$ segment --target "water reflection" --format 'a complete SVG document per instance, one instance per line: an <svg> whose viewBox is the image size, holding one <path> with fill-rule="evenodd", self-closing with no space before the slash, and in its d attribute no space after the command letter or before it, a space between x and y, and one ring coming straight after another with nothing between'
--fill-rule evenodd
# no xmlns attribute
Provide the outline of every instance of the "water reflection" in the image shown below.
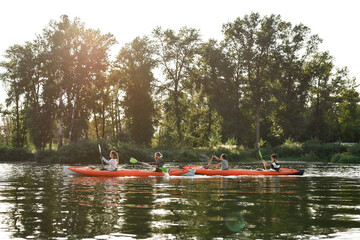
<svg viewBox="0 0 360 240"><path fill-rule="evenodd" d="M171 238L183 239L244 238L278 239L322 237L344 237L340 232L354 234L360 227L360 194L358 190L360 181L358 177L334 177L326 172L333 173L333 167L311 166L310 176L298 177L275 176L263 177L252 176L228 177L214 177L198 176L186 178L177 177L163 178L110 178L68 177L63 174L61 166L2 165L0 181L0 205L1 233L6 233L12 238L24 238L31 236L37 239L49 239L62 238L73 239L94 238L95 236L116 237L164 239ZM345 166L351 169L351 173L359 171L359 167Z"/></svg>

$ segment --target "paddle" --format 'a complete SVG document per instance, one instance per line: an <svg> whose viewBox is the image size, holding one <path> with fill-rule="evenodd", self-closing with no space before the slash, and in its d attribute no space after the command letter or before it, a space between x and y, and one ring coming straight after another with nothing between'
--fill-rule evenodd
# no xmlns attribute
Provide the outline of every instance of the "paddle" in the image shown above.
<svg viewBox="0 0 360 240"><path fill-rule="evenodd" d="M207 166L210 166L210 162L211 164L213 159L214 159L215 153L216 152L214 152L210 159L210 160Z"/></svg>
<svg viewBox="0 0 360 240"><path fill-rule="evenodd" d="M212 162L213 158L214 154L213 154L210 160L207 165L208 167Z"/></svg>
<svg viewBox="0 0 360 240"><path fill-rule="evenodd" d="M264 163L263 157L261 152L259 148L259 155L262 161ZM263 163L264 166L265 171L266 169L266 168L264 164Z"/></svg>
<svg viewBox="0 0 360 240"><path fill-rule="evenodd" d="M100 144L98 144L99 153L100 157L100 160L102 165L102 169L104 169L103 160L102 162L101 148Z"/></svg>
<svg viewBox="0 0 360 240"><path fill-rule="evenodd" d="M260 149L259 150L259 155L261 159L263 159Z"/></svg>
<svg viewBox="0 0 360 240"><path fill-rule="evenodd" d="M149 164L144 162L140 162L134 158L132 156L130 159L131 164L132 163L138 163L153 167L153 166ZM160 170L166 173L167 173L167 169L164 167L158 167Z"/></svg>

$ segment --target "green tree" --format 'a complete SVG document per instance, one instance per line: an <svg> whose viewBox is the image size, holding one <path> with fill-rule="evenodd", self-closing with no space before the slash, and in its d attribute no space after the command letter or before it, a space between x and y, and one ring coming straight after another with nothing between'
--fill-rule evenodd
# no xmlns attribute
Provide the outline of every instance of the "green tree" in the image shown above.
<svg viewBox="0 0 360 240"><path fill-rule="evenodd" d="M14 104L13 111L14 119L14 127L12 131L12 145L15 147L24 147L27 142L27 135L28 131L25 120L26 118L26 112L25 107L23 104L22 96L26 93L26 89L28 85L29 75L32 79L32 66L28 65L30 64L28 57L32 58L32 43L28 43L24 45L16 45L9 47L6 51L5 58L8 60L1 63L1 67L5 68L5 72L1 75L1 79L8 87L8 89L6 103L8 107Z"/></svg>
<svg viewBox="0 0 360 240"><path fill-rule="evenodd" d="M116 66L113 76L119 85L119 88L125 92L124 98L121 103L124 108L126 126L129 131L132 140L138 144L150 144L154 131L154 123L155 111L153 97L154 89L153 85L155 80L152 71L157 63L153 58L154 52L149 40L147 37L139 38L140 37L134 39L131 43L125 45L120 51L115 62Z"/></svg>
<svg viewBox="0 0 360 240"><path fill-rule="evenodd" d="M241 127L245 126L239 105L231 104L240 100L233 101L232 96L236 96L236 88L232 79L232 69L230 64L223 51L223 46L219 45L215 40L210 40L201 45L200 56L197 60L196 69L191 79L193 83L194 87L190 88L195 92L194 96L192 100L194 107L190 114L195 116L196 124L195 126L198 130L196 135L200 136L198 145L207 146L212 136L224 136L224 142L227 138L236 137L239 142L244 139L246 130Z"/></svg>
<svg viewBox="0 0 360 240"><path fill-rule="evenodd" d="M298 141L307 139L306 133L307 123L306 115L307 101L311 84L311 78L304 70L305 65L316 52L321 41L317 35L311 35L309 28L301 24L293 26L288 22L284 22L279 30L281 33L279 36L279 45L274 55L270 81L267 86L273 95L266 104L266 112L268 127L270 130L266 139L278 144L283 142L287 139L291 138Z"/></svg>
<svg viewBox="0 0 360 240"><path fill-rule="evenodd" d="M333 118L334 129L333 133L336 133L336 140L352 142L358 142L360 138L360 105L359 107L360 97L358 91L356 91L356 87L357 87L355 78L350 78L349 73L347 68L343 68L337 70L333 78L334 96L334 102L332 105L331 114L332 120Z"/></svg>
<svg viewBox="0 0 360 240"><path fill-rule="evenodd" d="M177 33L172 30L163 30L159 27L153 31L153 35L158 56L158 61L163 71L165 79L165 83L161 87L161 93L166 99L164 106L165 119L161 124L167 124L166 131L170 133L167 135L174 139L176 144L182 145L183 141L183 122L186 116L187 110L188 98L186 91L185 82L188 80L194 65L198 50L200 41L199 36L199 31L192 28L181 28L178 33Z"/></svg>
<svg viewBox="0 0 360 240"><path fill-rule="evenodd" d="M59 22L51 21L49 25L43 32L43 40L47 46L49 60L46 62L53 66L48 68L53 70L52 76L58 78L53 82L57 85L58 91L58 104L59 134L58 147L61 148L64 134L63 129L65 125L68 138L70 142L79 138L87 130L90 113L88 109L92 105L93 97L93 91L99 91L93 86L98 82L104 81L106 72L110 64L109 59L109 51L111 46L116 42L114 37L110 34L101 34L100 30L87 29L84 24L80 20L76 18L72 21L64 14Z"/></svg>
<svg viewBox="0 0 360 240"><path fill-rule="evenodd" d="M329 141L329 135L331 132L327 130L330 129L329 120L331 121L329 113L331 106L334 101L332 94L334 90L331 79L333 67L333 59L328 52L316 53L313 58L306 64L305 69L306 73L311 77L310 101L311 107L309 113L309 136L317 139L321 141Z"/></svg>
<svg viewBox="0 0 360 240"><path fill-rule="evenodd" d="M223 25L223 32L225 36L224 43L226 52L234 69L233 74L233 80L237 89L237 99L248 98L249 103L254 109L253 111L255 115L256 146L260 148L260 127L261 109L269 98L269 92L266 86L270 76L272 68L272 59L274 54L277 50L277 46L280 32L280 27L283 23L279 16L272 15L261 18L258 13L253 13L242 18L238 18L234 21Z"/></svg>

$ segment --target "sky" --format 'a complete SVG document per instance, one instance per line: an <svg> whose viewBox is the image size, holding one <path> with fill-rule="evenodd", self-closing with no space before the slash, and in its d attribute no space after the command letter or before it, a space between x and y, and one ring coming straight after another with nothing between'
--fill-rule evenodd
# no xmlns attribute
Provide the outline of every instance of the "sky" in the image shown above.
<svg viewBox="0 0 360 240"><path fill-rule="evenodd" d="M4 61L5 50L10 46L16 44L23 44L34 39L36 35L41 33L51 20L59 21L61 15L66 14L72 19L78 17L85 23L87 28L99 29L103 33L112 33L119 43L111 49L114 57L122 46L131 41L136 37L150 34L153 29L158 26L175 30L185 26L199 29L202 36L202 41L206 41L210 38L221 40L223 37L221 31L222 25L252 12L258 12L263 16L273 14L281 14L282 20L290 22L295 25L301 23L309 27L312 34L318 34L323 40L321 50L328 51L335 59L335 66L340 68L347 66L351 76L357 78L357 83L360 84L360 30L359 25L360 21L359 4L357 0L237 0L100 0L6 0L1 2L0 15L0 61ZM0 83L0 104L4 102L6 96L3 84Z"/></svg>

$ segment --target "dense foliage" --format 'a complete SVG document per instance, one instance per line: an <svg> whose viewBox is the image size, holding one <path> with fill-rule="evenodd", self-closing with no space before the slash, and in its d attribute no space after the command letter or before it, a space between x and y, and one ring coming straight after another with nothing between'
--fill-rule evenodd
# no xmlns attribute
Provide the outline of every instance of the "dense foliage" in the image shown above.
<svg viewBox="0 0 360 240"><path fill-rule="evenodd" d="M5 59L0 65L4 70L0 77L7 90L6 106L1 107L2 116L0 140L2 145L41 150L36 157L52 155L51 149L69 150L71 143L85 139L96 141L100 139L158 147L212 147L226 142L247 148L259 147L260 145L277 146L289 140L303 143L299 148L287 146L282 147L277 151L296 156L311 152L308 158L327 158L343 150L324 145L324 151L317 152L310 149L314 144L307 145L307 141L316 139L319 143L338 142L360 142L360 119L359 94L356 90L355 80L349 76L346 68L336 68L331 53L318 50L322 40L302 24L294 25L281 19L279 15L261 16L255 12L223 25L223 40L202 41L200 30L185 27L178 30L157 28L148 36L138 37L121 48L115 60L110 59L110 51L116 40L112 34L104 34L97 30L88 28L77 18L73 20L64 15L57 21L51 21L36 38L21 45L10 46L5 53ZM77 153L80 157L93 147Z"/></svg>
<svg viewBox="0 0 360 240"><path fill-rule="evenodd" d="M201 162L206 165L213 154L219 156L223 153L227 153L230 163L249 161L260 161L259 155L257 150L253 148L247 148L243 146L229 145L219 145L214 148L186 148L158 147L154 148L141 146L134 144L122 142L113 142L81 140L65 145L57 151L48 149L46 150L40 150L34 153L22 148L8 148L0 145L0 162L25 162L34 161L40 163L82 164L83 165L93 164L100 165L98 146L100 144L103 156L108 158L111 150L116 150L119 154L119 159L120 163L129 163L129 160L132 156L140 161L150 162L154 162L154 153L159 151L163 154L165 162L170 163L197 163ZM298 161L321 162L348 163L360 163L360 144L355 144L350 146L336 143L330 143L322 144L317 141L307 141L304 143L294 142L289 138L285 143L274 147L268 145L260 149L265 160L270 160L270 155L275 153L280 157L280 161Z"/></svg>

